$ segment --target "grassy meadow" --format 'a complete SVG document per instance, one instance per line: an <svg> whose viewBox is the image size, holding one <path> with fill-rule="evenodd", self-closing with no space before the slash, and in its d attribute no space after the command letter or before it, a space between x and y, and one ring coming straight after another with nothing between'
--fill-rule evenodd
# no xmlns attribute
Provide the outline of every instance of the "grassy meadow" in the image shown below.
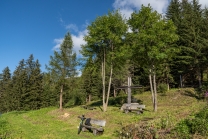
<svg viewBox="0 0 208 139"><path fill-rule="evenodd" d="M119 138L119 133L124 126L134 123L147 122L152 125L158 128L164 126L171 129L180 121L185 118L191 117L206 105L205 101L196 99L194 89L175 89L171 90L165 94L158 94L158 112L153 112L150 92L146 92L139 94L135 95L134 97L140 100L146 107L144 113L139 115L135 113L129 113L127 114L120 111L120 105L109 105L107 112L101 112L102 104L98 102L92 102L92 105L97 109L91 110L83 109L82 107L78 106L63 109L62 111L57 108L53 107L45 108L39 110L29 111L16 111L5 113L0 115L0 136L2 139L6 138L7 139L83 139L87 138L94 139L115 139ZM77 129L80 121L77 117L82 115L83 114L88 118L90 117L94 119L106 119L106 124L104 134L99 136L95 136L89 132L81 132L78 136ZM109 104L112 104L113 99L112 97Z"/></svg>

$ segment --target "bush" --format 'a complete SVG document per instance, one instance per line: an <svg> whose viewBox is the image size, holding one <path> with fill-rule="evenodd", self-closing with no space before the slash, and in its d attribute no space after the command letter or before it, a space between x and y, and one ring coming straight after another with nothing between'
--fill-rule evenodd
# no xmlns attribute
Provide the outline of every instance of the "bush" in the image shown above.
<svg viewBox="0 0 208 139"><path fill-rule="evenodd" d="M119 134L119 138L124 139L141 138L143 139L158 138L157 131L154 127L150 126L146 123L142 123L140 124L133 124L123 127Z"/></svg>
<svg viewBox="0 0 208 139"><path fill-rule="evenodd" d="M189 120L188 121L187 119L182 121L176 126L175 131L176 133L178 138L185 139L189 139L190 137L190 133Z"/></svg>
<svg viewBox="0 0 208 139"><path fill-rule="evenodd" d="M121 96L120 96L110 99L109 101L109 105L121 106L122 105L127 102L127 96L125 95Z"/></svg>
<svg viewBox="0 0 208 139"><path fill-rule="evenodd" d="M194 119L186 119L182 121L176 126L175 130L180 138L189 138L191 134L194 135L194 134L198 134L203 136L208 137L208 106L207 106L198 113L196 114Z"/></svg>
<svg viewBox="0 0 208 139"><path fill-rule="evenodd" d="M164 94L168 91L168 87L167 84L162 83L160 84L159 84L157 89L158 91L158 93L163 93Z"/></svg>

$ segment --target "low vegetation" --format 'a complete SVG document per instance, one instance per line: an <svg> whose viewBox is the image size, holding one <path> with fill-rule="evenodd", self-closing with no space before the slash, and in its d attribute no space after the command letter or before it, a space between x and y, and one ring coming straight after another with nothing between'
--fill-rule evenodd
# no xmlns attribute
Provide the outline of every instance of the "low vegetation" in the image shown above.
<svg viewBox="0 0 208 139"><path fill-rule="evenodd" d="M147 92L139 94L135 94L134 97L138 99L142 103L146 105L146 108L143 114L130 113L126 114L120 111L119 98L123 99L124 97L117 96L116 100L117 104L113 103L116 99L112 97L109 101L110 106L107 112L101 112L102 102L96 101L88 105L96 109L91 110L85 109L80 106L73 107L61 110L57 108L53 107L44 108L39 110L27 111L15 111L1 114L0 119L0 138L31 139L49 139L61 139L98 138L102 139L125 138L148 138L152 137L159 138L204 138L206 139L208 130L207 128L208 122L208 110L206 106L206 101L200 100L197 99L194 89L187 89L176 89L169 91L164 95L163 93L158 95L158 112L153 112L151 97L151 93ZM103 119L107 120L104 135L96 136L89 132L81 132L78 136L77 132L77 128L80 121L77 117L83 114L94 119Z"/></svg>

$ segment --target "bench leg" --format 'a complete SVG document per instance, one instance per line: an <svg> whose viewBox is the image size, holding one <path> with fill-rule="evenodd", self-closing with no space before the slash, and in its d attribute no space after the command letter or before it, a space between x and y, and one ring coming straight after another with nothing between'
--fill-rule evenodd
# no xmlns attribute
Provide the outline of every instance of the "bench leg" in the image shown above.
<svg viewBox="0 0 208 139"><path fill-rule="evenodd" d="M83 132L87 131L87 128L83 127L82 126L82 130Z"/></svg>
<svg viewBox="0 0 208 139"><path fill-rule="evenodd" d="M96 135L97 135L97 130L95 129L93 129L93 134Z"/></svg>
<svg viewBox="0 0 208 139"><path fill-rule="evenodd" d="M82 126L83 127L81 123L80 124L78 128L78 133L79 135L82 130Z"/></svg>

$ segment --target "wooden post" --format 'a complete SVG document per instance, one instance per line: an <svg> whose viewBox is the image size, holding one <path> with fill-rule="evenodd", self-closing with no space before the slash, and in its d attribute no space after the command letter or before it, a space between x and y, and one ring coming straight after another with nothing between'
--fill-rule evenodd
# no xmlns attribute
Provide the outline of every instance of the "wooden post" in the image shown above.
<svg viewBox="0 0 208 139"><path fill-rule="evenodd" d="M131 104L131 87L130 89L131 85L131 77L129 75L128 80L128 101L127 99L128 104Z"/></svg>

